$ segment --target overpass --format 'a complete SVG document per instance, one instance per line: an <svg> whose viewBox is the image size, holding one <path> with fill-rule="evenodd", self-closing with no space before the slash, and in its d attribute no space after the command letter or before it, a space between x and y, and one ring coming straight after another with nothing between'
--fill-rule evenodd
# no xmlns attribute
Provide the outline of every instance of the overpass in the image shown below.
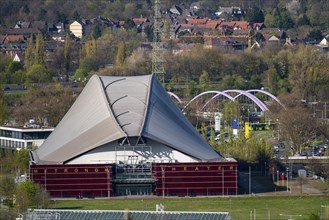
<svg viewBox="0 0 329 220"><path fill-rule="evenodd" d="M284 164L292 163L297 164L329 164L329 156L290 156L287 158L281 159L280 161Z"/></svg>

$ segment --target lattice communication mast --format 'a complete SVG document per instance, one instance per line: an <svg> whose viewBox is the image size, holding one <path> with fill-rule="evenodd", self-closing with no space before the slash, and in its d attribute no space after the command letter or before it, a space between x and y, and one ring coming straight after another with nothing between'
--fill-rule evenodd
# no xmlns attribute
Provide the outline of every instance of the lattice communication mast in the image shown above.
<svg viewBox="0 0 329 220"><path fill-rule="evenodd" d="M163 85L164 85L164 76L165 74L164 67L163 50L164 52L162 40L162 32L163 34L162 28L163 24L162 23L162 18L160 10L160 0L154 0L154 24L153 28L152 57L152 74L155 74Z"/></svg>

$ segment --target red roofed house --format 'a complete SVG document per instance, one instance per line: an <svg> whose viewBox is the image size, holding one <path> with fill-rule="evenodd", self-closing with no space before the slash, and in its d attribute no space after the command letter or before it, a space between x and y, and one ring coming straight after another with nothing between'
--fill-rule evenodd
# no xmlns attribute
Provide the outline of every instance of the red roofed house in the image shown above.
<svg viewBox="0 0 329 220"><path fill-rule="evenodd" d="M7 44L13 42L19 42L26 41L26 37L25 39L24 35L20 34L21 35L8 35L4 38L3 43L3 44Z"/></svg>
<svg viewBox="0 0 329 220"><path fill-rule="evenodd" d="M188 24L192 25L205 24L207 23L208 19L207 18L199 19L195 19L191 18L193 19L188 19Z"/></svg>

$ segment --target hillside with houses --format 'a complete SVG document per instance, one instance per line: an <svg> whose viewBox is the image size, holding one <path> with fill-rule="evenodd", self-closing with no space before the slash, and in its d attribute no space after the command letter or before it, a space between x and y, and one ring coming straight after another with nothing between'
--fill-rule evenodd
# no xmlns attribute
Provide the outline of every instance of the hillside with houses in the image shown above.
<svg viewBox="0 0 329 220"><path fill-rule="evenodd" d="M54 80L64 82L80 81L86 78L94 71L99 71L106 67L115 67L110 70L112 75L134 75L144 73L150 73L150 65L154 23L152 1L85 1L83 5L78 1L56 0L43 1L35 0L27 2L4 0L1 8L0 19L0 55L2 59L0 66L0 79L2 84L16 84L48 82ZM328 5L323 1L300 1L296 0L286 1L273 0L269 1L209 1L202 0L181 2L175 1L162 1L161 9L162 23L162 39L166 53L166 82L176 81L185 83L191 80L197 80L203 71L208 71L211 81L217 81L224 78L225 73L220 70L201 70L195 72L198 68L191 69L188 77L186 74L177 76L171 64L174 55L191 51L196 48L219 50L221 54L230 53L238 53L242 51L267 51L271 48L277 51L302 45L308 45L327 54L329 48L328 19ZM262 72L268 68L260 64L258 69ZM246 68L242 67L239 74L243 76ZM37 74L47 72L46 76L41 77ZM262 86L261 79L255 86ZM13 11L20 12L14 15Z"/></svg>

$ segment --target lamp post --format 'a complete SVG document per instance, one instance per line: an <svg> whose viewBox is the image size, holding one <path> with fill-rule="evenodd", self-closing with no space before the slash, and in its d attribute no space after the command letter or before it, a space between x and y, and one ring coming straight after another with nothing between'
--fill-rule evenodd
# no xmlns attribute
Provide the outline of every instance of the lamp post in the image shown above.
<svg viewBox="0 0 329 220"><path fill-rule="evenodd" d="M279 119L276 119L277 123L277 130L278 142L280 139L280 132L279 123Z"/></svg>
<svg viewBox="0 0 329 220"><path fill-rule="evenodd" d="M165 166L162 165L161 167L162 175L162 196L164 199L165 195Z"/></svg>
<svg viewBox="0 0 329 220"><path fill-rule="evenodd" d="M107 168L107 174L106 172L107 178L107 196L109 200L110 198L110 188L111 190L110 185L110 167L109 166L105 168Z"/></svg>
<svg viewBox="0 0 329 220"><path fill-rule="evenodd" d="M288 220L295 220L291 217L297 216L295 217L300 217L303 215L296 215L284 214L280 214L280 216L288 216L289 217Z"/></svg>
<svg viewBox="0 0 329 220"><path fill-rule="evenodd" d="M225 193L225 189L224 186L225 188L224 180L225 182L224 177L224 167L222 167L222 194L224 197Z"/></svg>
<svg viewBox="0 0 329 220"><path fill-rule="evenodd" d="M289 168L287 168L287 192L289 192Z"/></svg>

